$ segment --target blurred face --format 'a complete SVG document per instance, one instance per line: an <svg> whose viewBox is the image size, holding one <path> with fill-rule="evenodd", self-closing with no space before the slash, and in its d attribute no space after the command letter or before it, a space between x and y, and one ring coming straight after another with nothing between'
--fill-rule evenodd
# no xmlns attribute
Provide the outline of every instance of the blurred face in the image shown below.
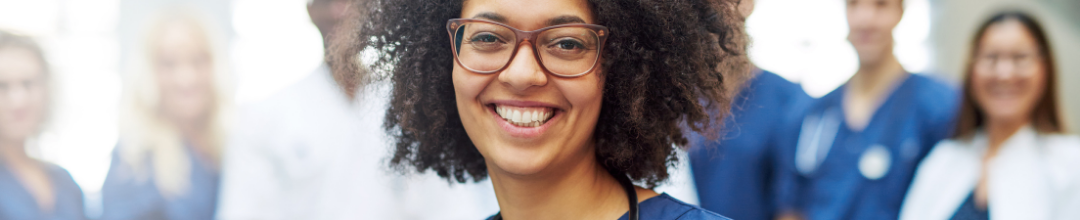
<svg viewBox="0 0 1080 220"><path fill-rule="evenodd" d="M593 159L593 133L601 107L603 80L598 67L579 77L560 77L544 70L534 54L535 42L523 41L505 69L494 73L484 74L469 71L455 61L453 79L458 110L463 124L470 138L484 157L489 168L495 173L522 175L529 175L556 169L569 162ZM461 17L496 21L524 31L530 31L550 26L555 23L594 23L592 13L585 1L567 0L532 1L486 0L471 0L465 2ZM465 50L480 51L506 39L492 37L488 32L468 30L461 54L470 53ZM561 38L551 40L552 44L538 49L573 58L582 53L580 45ZM565 68L573 65L559 65L555 60L551 60L547 69Z"/></svg>
<svg viewBox="0 0 1080 220"><path fill-rule="evenodd" d="M849 34L848 39L852 44L856 51L862 64L871 64L880 62L892 52L893 42L892 30L897 26L902 17L903 9L901 0L848 0L846 10L849 29Z"/></svg>
<svg viewBox="0 0 1080 220"><path fill-rule="evenodd" d="M165 27L154 47L155 50L153 64L160 95L160 109L165 117L184 124L206 119L213 104L212 89L213 65L208 42L202 33L186 25L173 24Z"/></svg>
<svg viewBox="0 0 1080 220"><path fill-rule="evenodd" d="M972 91L975 101L986 114L989 120L1008 121L1022 121L1030 117L1033 110L1045 91L1047 74L1037 42L1033 36L1027 31L1020 22L1013 20L1007 20L988 27L979 43L971 79Z"/></svg>
<svg viewBox="0 0 1080 220"><path fill-rule="evenodd" d="M20 48L0 48L0 141L22 141L37 132L43 121L46 112L47 102L47 82L43 63L37 58L35 53L29 50Z"/></svg>
<svg viewBox="0 0 1080 220"><path fill-rule="evenodd" d="M340 21L346 17L350 3L350 1L344 0L313 0L307 7L309 17L323 36L326 37Z"/></svg>

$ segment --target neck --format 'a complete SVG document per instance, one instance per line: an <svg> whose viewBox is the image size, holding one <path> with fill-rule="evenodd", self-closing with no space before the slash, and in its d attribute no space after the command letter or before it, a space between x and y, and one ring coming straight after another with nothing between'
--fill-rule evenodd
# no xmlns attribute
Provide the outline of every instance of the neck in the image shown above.
<svg viewBox="0 0 1080 220"><path fill-rule="evenodd" d="M603 168L595 159L595 153L589 153L581 159L567 161L582 161L562 168L554 168L556 171L526 176L511 174L500 170L494 166L488 166L491 177L503 218L508 220L531 219L615 219L628 211L628 203L626 195L623 189L616 179Z"/></svg>
<svg viewBox="0 0 1080 220"><path fill-rule="evenodd" d="M901 78L906 76L907 74L898 60L890 51L880 62L873 62L861 63L857 72L847 83L848 89L859 94L879 94L884 92Z"/></svg>
<svg viewBox="0 0 1080 220"><path fill-rule="evenodd" d="M0 161L5 161L10 164L11 163L23 163L32 159L26 154L25 149L25 140L14 140L6 139L4 140L0 140Z"/></svg>
<svg viewBox="0 0 1080 220"><path fill-rule="evenodd" d="M211 151L212 139L210 131L209 120L202 117L190 120L175 120L173 121L179 134L181 139L189 146L186 147L190 147L198 154L193 156L206 157L212 155Z"/></svg>
<svg viewBox="0 0 1080 220"><path fill-rule="evenodd" d="M1024 119L1010 120L1000 120L988 119L985 126L989 144L986 155L986 158L991 158L995 156L1002 144L1023 127L1028 124L1029 120Z"/></svg>

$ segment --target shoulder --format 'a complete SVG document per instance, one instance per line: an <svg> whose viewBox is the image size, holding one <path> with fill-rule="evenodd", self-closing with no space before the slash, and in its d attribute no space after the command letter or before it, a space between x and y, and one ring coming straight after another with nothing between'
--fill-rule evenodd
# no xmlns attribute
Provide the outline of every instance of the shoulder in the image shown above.
<svg viewBox="0 0 1080 220"><path fill-rule="evenodd" d="M59 191L58 193L66 193L77 194L77 196L81 197L82 193L81 189L67 170L57 165L50 163L46 162L42 162L43 166L45 167L49 174L55 186Z"/></svg>
<svg viewBox="0 0 1080 220"><path fill-rule="evenodd" d="M640 206L640 219L673 220L731 220L728 218L720 215L697 206L685 203L676 199L665 193L641 202Z"/></svg>
<svg viewBox="0 0 1080 220"><path fill-rule="evenodd" d="M1080 170L1075 168L1080 167L1080 137L1074 135L1052 134L1041 135L1041 144L1044 148L1045 161L1051 166L1051 168L1060 181L1069 185L1075 185L1080 187Z"/></svg>
<svg viewBox="0 0 1080 220"><path fill-rule="evenodd" d="M788 102L795 102L812 99L809 95L805 93L801 86L788 80L777 74L767 71L763 71L754 78L750 86L759 93L774 93L776 94L771 94L774 98L781 99Z"/></svg>
<svg viewBox="0 0 1080 220"><path fill-rule="evenodd" d="M249 112L259 110L269 110L267 111L279 110L283 107L293 106L297 104L303 104L311 102L318 99L312 96L321 96L329 93L333 91L333 87L330 83L325 81L331 80L328 72L320 71L323 68L320 68L307 75L300 80L278 91L263 99L250 104L245 108L245 112Z"/></svg>
<svg viewBox="0 0 1080 220"><path fill-rule="evenodd" d="M926 170L933 171L939 169L933 169L936 167L941 167L957 159L957 157L965 155L973 156L977 156L979 150L976 147L973 143L975 141L971 138L966 139L946 139L939 142L934 146L926 157L919 165L919 170Z"/></svg>
<svg viewBox="0 0 1080 220"><path fill-rule="evenodd" d="M233 138L242 141L264 141L262 140L246 140L250 138L263 138L275 136L272 134L287 133L298 128L308 128L314 125L323 124L326 119L339 119L349 111L348 102L344 95L340 93L332 82L331 76L320 68L291 85L261 100L244 105L237 116L236 133Z"/></svg>
<svg viewBox="0 0 1080 220"><path fill-rule="evenodd" d="M955 115L958 106L960 95L958 90L950 84L939 79L921 74L911 74L911 79L914 92L914 98L920 102L919 108L924 114L935 119L948 119Z"/></svg>

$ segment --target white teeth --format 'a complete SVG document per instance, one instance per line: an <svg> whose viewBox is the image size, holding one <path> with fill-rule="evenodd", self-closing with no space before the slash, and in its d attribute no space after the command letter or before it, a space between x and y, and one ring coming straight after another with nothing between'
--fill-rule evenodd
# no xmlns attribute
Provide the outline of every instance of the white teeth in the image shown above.
<svg viewBox="0 0 1080 220"><path fill-rule="evenodd" d="M526 111L522 112L521 122L529 123L533 121L535 119L533 119L531 111Z"/></svg>
<svg viewBox="0 0 1080 220"><path fill-rule="evenodd" d="M549 108L524 108L508 107L497 105L495 107L496 113L501 117L512 124L517 126L528 127L534 127L542 125L553 116L553 109Z"/></svg>

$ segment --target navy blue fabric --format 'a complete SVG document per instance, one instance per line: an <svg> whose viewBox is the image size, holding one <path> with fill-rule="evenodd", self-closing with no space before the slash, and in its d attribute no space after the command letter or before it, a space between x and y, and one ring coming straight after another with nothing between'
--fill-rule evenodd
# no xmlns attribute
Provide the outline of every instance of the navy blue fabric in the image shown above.
<svg viewBox="0 0 1080 220"><path fill-rule="evenodd" d="M728 218L715 213L693 205L687 204L672 197L665 193L645 200L639 203L639 219L642 220L732 220ZM628 220L628 213L621 216L618 220ZM485 219L493 220L496 215L493 215Z"/></svg>
<svg viewBox="0 0 1080 220"><path fill-rule="evenodd" d="M62 168L52 164L41 162L52 184L55 197L54 204L51 211L42 211L33 197L15 177L4 161L0 161L0 220L19 220L23 219L30 220L77 220L84 219L84 200L82 192L69 173Z"/></svg>
<svg viewBox="0 0 1080 220"><path fill-rule="evenodd" d="M808 115L820 116L828 112L841 116L832 144L822 162L809 174L798 174L792 166L796 151L795 147L783 149L783 155L787 172L779 181L779 185L789 186L780 204L793 206L811 220L860 219L897 219L904 195L908 189L918 165L936 143L949 136L953 128L958 99L958 92L950 86L918 74L910 74L889 96L875 112L867 126L861 131L853 131L843 120L842 101L846 85L838 88L820 99L809 108ZM886 173L881 178L874 180L864 177L858 168L861 157L871 146L882 145L892 158Z"/></svg>
<svg viewBox="0 0 1080 220"><path fill-rule="evenodd" d="M213 219L216 209L219 181L219 174L216 168L208 166L206 162L200 161L190 147L185 147L191 167L189 188L185 194L173 198L167 199L160 194L152 178L140 181L136 178L133 168L121 159L118 152L114 150L112 164L102 189L104 211L101 220L134 220L147 219L170 220L205 219ZM147 171L147 177L153 177L153 170L149 167L152 163L148 161L144 167Z"/></svg>
<svg viewBox="0 0 1080 220"><path fill-rule="evenodd" d="M773 219L776 212L773 202L774 193L772 188L773 176L777 174L777 155L776 151L779 146L790 146L797 141L797 136L786 132L797 132L798 125L791 122L796 120L801 121L801 113L813 100L800 86L770 72L762 71L754 79L750 80L734 101L730 117L725 118L722 134L715 140L710 140L701 134L695 133L691 135L691 146L689 150L690 163L701 207L714 212L736 219Z"/></svg>
<svg viewBox="0 0 1080 220"><path fill-rule="evenodd" d="M694 205L687 204L672 197L665 193L648 199L639 203L639 219L644 220L731 220L728 218ZM625 214L618 219L621 220L628 220L628 214Z"/></svg>
<svg viewBox="0 0 1080 220"><path fill-rule="evenodd" d="M962 205L958 209L950 219L953 220L989 220L989 213L987 209L977 207L975 200L975 195L973 191Z"/></svg>

